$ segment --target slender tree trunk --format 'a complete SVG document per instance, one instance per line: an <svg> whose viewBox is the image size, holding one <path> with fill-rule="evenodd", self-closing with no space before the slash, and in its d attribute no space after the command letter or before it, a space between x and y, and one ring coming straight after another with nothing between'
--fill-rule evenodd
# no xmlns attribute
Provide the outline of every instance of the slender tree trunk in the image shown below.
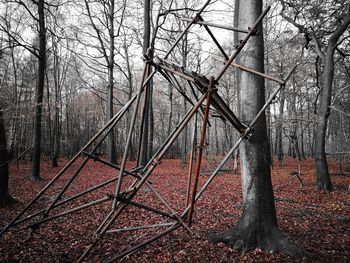
<svg viewBox="0 0 350 263"><path fill-rule="evenodd" d="M299 250L289 243L279 230L277 226L277 222L271 178L269 160L269 146L267 132L265 115L262 115L254 127L253 135L241 144L240 151L242 179L243 205L243 213L237 225L221 234L213 235L209 238L216 242L223 242L239 250L252 249L257 247L270 251L274 251L278 250L291 255L295 255L299 254ZM241 119L248 124L252 120L263 105L265 100L264 79L242 71L240 82L241 87L240 98L241 98L240 113ZM262 72L264 71L264 50L262 28L259 29L260 34L249 41L245 48L244 56L240 56L240 61L246 66ZM262 11L262 1L252 0L240 1L239 16L239 21L240 27L252 26Z"/></svg>
<svg viewBox="0 0 350 263"><path fill-rule="evenodd" d="M48 79L49 79L47 70L45 70L46 87L47 105L47 113L46 119L48 132L49 141L49 145L51 153L51 159L52 167L56 167L58 166L57 161L55 164L54 157L54 140L55 128L51 126L53 126L53 125L51 117L52 113L52 107L51 109L52 102L50 96L50 88ZM54 61L54 72L56 68ZM54 83L55 81L55 72L54 74Z"/></svg>
<svg viewBox="0 0 350 263"><path fill-rule="evenodd" d="M150 86L150 94L148 104L147 104L149 108L148 112L149 116L148 136L148 138L147 145L148 143L147 150L147 161L151 158L153 150L153 146L154 130L154 121L153 102L153 80L150 80L149 84Z"/></svg>
<svg viewBox="0 0 350 263"><path fill-rule="evenodd" d="M181 143L181 163L184 164L187 162L187 136L188 130L186 126L182 132ZM187 102L185 98L183 96L183 105L182 114L184 115L186 113L187 109Z"/></svg>
<svg viewBox="0 0 350 263"><path fill-rule="evenodd" d="M181 163L184 164L187 162L187 156L188 132L187 125L182 132L181 143ZM185 34L182 40L181 44L182 66L185 68L187 68L187 64L188 46L188 39L187 34ZM187 101L184 96L183 99L183 107L182 111L183 115L186 113L187 109ZM187 2L185 2L185 6L187 6ZM186 90L184 90L184 93L186 93Z"/></svg>
<svg viewBox="0 0 350 263"><path fill-rule="evenodd" d="M305 132L303 120L303 109L302 102L300 102L300 116L301 120L299 122L300 127L301 131L300 137L300 141L301 147L300 145L301 153L301 158L305 160L306 160L305 149L305 139L304 132Z"/></svg>
<svg viewBox="0 0 350 263"><path fill-rule="evenodd" d="M32 170L32 175L31 179L35 181L41 180L40 173L41 137L41 133L42 127L41 128L42 116L42 111L43 95L45 78L46 56L46 29L45 25L44 4L44 0L39 0L37 3L38 10L39 34L39 43L38 66L38 75L36 92L35 103L34 123L33 132L33 147Z"/></svg>
<svg viewBox="0 0 350 263"><path fill-rule="evenodd" d="M144 113L144 117L141 124L142 125L141 132L141 147L139 155L140 155L138 166L139 165L141 166L146 164L148 159L148 150L149 130L149 107L150 99L149 101L150 94L150 90L151 86L149 82L144 93L143 109Z"/></svg>
<svg viewBox="0 0 350 263"><path fill-rule="evenodd" d="M9 154L7 149L6 136L5 127L2 108L0 108L0 208L2 208L8 205L13 203L15 201L9 193L8 185L9 175L9 163L8 165L9 159Z"/></svg>
<svg viewBox="0 0 350 263"><path fill-rule="evenodd" d="M310 107L311 102L310 102L308 89L306 90L307 106L307 119L309 123L308 124L307 132L308 142L308 147L309 155L313 157L314 157L314 151L313 142L312 129L310 124L311 120L310 118L311 106Z"/></svg>
<svg viewBox="0 0 350 263"><path fill-rule="evenodd" d="M173 107L174 109L173 100L173 90L174 88L172 84L170 83L168 83L169 100L169 104L170 108L169 111L169 116L167 129L165 137L166 139L170 134L172 129L173 117ZM174 149L172 146L169 150L169 154L168 157L171 158L174 156Z"/></svg>
<svg viewBox="0 0 350 263"><path fill-rule="evenodd" d="M113 116L113 102L114 80L114 51L115 47L114 24L114 16L115 2L114 0L110 0L109 19L109 48L108 71L108 86L107 105L107 109L106 113L107 117L107 123ZM117 163L116 157L115 134L115 129L112 129L108 136L108 146L107 144L108 152L108 157L110 163L115 164Z"/></svg>
<svg viewBox="0 0 350 263"><path fill-rule="evenodd" d="M59 105L58 107L59 99L60 82L59 84L60 67L57 40L53 35L52 40L53 65L53 78L54 96L53 105L54 109L54 113L53 120L51 121L51 118L49 118L50 130L53 129L50 132L50 144L52 145L51 152L51 163L52 167L58 167L59 149L59 133L60 135L59 128ZM48 92L48 104L50 104L49 95L49 85L47 85ZM51 115L52 110L49 110L49 115ZM51 123L52 121L52 127Z"/></svg>
<svg viewBox="0 0 350 263"><path fill-rule="evenodd" d="M283 124L284 116L283 116L285 104L286 96L285 91L283 88L280 92L279 101L279 110L277 123L276 128L276 152L278 159L280 165L283 165L284 152L283 149ZM284 62L282 59L279 66L281 74L281 76L284 71ZM280 48L280 54L282 58L284 56L283 52L283 48Z"/></svg>
<svg viewBox="0 0 350 263"><path fill-rule="evenodd" d="M218 132L219 128L217 122L217 118L215 118L214 121L214 132L215 148L215 153L217 156L220 152L219 136Z"/></svg>
<svg viewBox="0 0 350 263"><path fill-rule="evenodd" d="M173 119L173 86L170 82L168 85L169 97L169 102L170 106L169 113L169 118L168 123L167 132L166 136L169 136L171 132Z"/></svg>
<svg viewBox="0 0 350 263"><path fill-rule="evenodd" d="M22 90L18 91L17 63L15 59L15 55L14 48L13 46L11 49L11 59L13 71L13 77L14 99L13 103L15 106L15 111L13 115L13 117L11 121L12 134L12 138L10 139L11 143L10 148L9 146L10 151L10 155L14 156L18 156L19 155L21 151L18 147L19 142L18 139L18 132L16 131L21 131L21 127L20 122L17 117L19 116L19 110L21 106L21 98ZM10 36L9 39L10 41Z"/></svg>
<svg viewBox="0 0 350 263"><path fill-rule="evenodd" d="M240 100L240 95L239 97L240 89L240 79L241 75L239 69L235 67L234 78L235 89L237 92L237 106L238 104L237 110L239 110ZM233 26L237 28L238 28L239 24L239 13L240 5L239 1L235 1L234 9L233 22ZM234 162L233 173L234 175L238 174L238 167L239 149L237 149L234 154ZM239 43L239 35L237 31L234 31L233 36L234 45L238 45ZM237 63L240 64L239 57L237 57L236 60ZM225 127L225 135L227 131ZM226 123L225 126L226 128ZM227 134L226 137L227 139Z"/></svg>
<svg viewBox="0 0 350 263"><path fill-rule="evenodd" d="M152 151L153 141L153 128L154 124L153 122L152 93L152 81L149 81L146 89L145 96L144 104L145 110L144 120L141 143L141 153L139 153L140 157L139 161L139 165L145 165L149 158ZM148 54L148 48L150 48L151 26L151 0L144 0L144 25L143 46L143 50L144 54ZM153 52L151 49L151 53L147 55L153 56ZM147 72L147 76L151 73L149 72L151 71Z"/></svg>
<svg viewBox="0 0 350 263"><path fill-rule="evenodd" d="M283 135L282 137L283 131L283 116L285 100L285 91L281 89L280 96L279 113L276 128L276 153L278 157L279 164L282 165L283 163L284 152L283 151Z"/></svg>
<svg viewBox="0 0 350 263"><path fill-rule="evenodd" d="M132 97L133 83L131 67L130 64L129 51L128 47L126 43L126 39L124 37L124 51L126 63L127 72L128 80L128 102ZM135 150L133 140L131 140L129 154L129 160L135 160L136 158ZM127 114L126 121L126 129L128 132L130 125L130 111L127 111L126 116Z"/></svg>
<svg viewBox="0 0 350 263"><path fill-rule="evenodd" d="M54 167L58 167L58 160L60 155L61 145L60 141L61 135L61 128L60 115L60 111L61 107L59 107L59 101L61 96L60 87L59 80L55 86L55 102L54 121L54 131L55 129L54 136L54 146L52 160L52 166Z"/></svg>

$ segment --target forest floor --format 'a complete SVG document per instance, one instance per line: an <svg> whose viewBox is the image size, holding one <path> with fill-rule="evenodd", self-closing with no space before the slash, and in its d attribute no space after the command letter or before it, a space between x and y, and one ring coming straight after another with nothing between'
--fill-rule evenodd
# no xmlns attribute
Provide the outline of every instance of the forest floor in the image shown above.
<svg viewBox="0 0 350 263"><path fill-rule="evenodd" d="M320 192L316 190L314 164L312 158L301 162L303 187L296 176L289 175L297 168L296 160L290 158L281 166L275 162L272 171L272 176L279 227L291 240L305 252L305 256L297 260L281 253L267 252L257 249L245 252L237 252L223 244L213 244L208 242L206 238L209 233L222 231L234 225L238 220L242 211L241 179L239 175L233 175L229 166L217 176L198 202L195 209L194 222L191 227L193 234L189 234L184 228L180 228L162 237L142 250L132 255L122 258L119 262L344 262L350 262L350 176L332 176L334 192ZM75 262L89 243L95 231L111 208L111 200L44 224L32 232L22 225L11 228L0 239L0 262ZM36 182L29 181L30 163L21 162L17 165L13 162L10 167L10 192L20 202L10 207L0 209L0 227L6 225L49 181L63 166L67 161L61 159L59 168L51 168L48 161L42 164L42 181ZM176 211L183 211L186 192L188 167L181 164L180 160L164 160L149 179ZM156 230L152 229L124 233L107 233L89 256L87 262L106 262L121 250L153 235ZM89 162L79 177L63 196L64 198L112 177L117 172L96 162ZM116 224L122 227L151 224L164 219L151 213L128 206ZM52 211L53 214L102 197L114 193L115 184L111 184ZM59 180L56 186L34 204L32 212L45 207L54 200L58 190L62 188L63 182ZM219 161L217 157L205 160L198 185L202 186ZM163 205L158 202L149 189L145 188L135 200L163 209ZM330 167L332 172L337 172L337 162L331 162Z"/></svg>

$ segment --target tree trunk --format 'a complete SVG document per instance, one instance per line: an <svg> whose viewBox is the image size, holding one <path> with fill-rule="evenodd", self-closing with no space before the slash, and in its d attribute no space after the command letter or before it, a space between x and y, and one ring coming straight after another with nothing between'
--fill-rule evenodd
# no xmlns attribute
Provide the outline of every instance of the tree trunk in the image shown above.
<svg viewBox="0 0 350 263"><path fill-rule="evenodd" d="M313 157L314 157L314 146L313 142L314 140L312 134L312 127L309 126L311 126L310 123L311 115L310 117L311 107L311 102L309 98L309 92L307 88L306 92L307 108L307 120L310 122L306 125L308 126L307 129L308 143L308 147L309 155Z"/></svg>
<svg viewBox="0 0 350 263"><path fill-rule="evenodd" d="M150 158L151 158L153 151L153 147L154 129L154 121L153 102L153 80L150 80L149 82L150 92L149 101L147 105L148 105L149 111L148 109L149 121L148 131L147 152L147 163Z"/></svg>
<svg viewBox="0 0 350 263"><path fill-rule="evenodd" d="M283 90L281 90L280 94L280 98L279 113L276 128L276 153L278 157L279 164L282 165L283 163L284 152L283 151L283 135L282 137L283 131L283 117L285 98L285 91Z"/></svg>
<svg viewBox="0 0 350 263"><path fill-rule="evenodd" d="M334 53L335 47L331 47L329 44L325 58L324 77L324 86L321 91L319 99L320 99L316 121L317 127L315 130L315 163L316 169L317 189L322 190L326 190L330 191L334 189L333 188L330 178L327 160L325 152L326 139L326 135L328 120L330 113L329 107L331 102L331 97L332 85L334 74Z"/></svg>
<svg viewBox="0 0 350 263"><path fill-rule="evenodd" d="M219 136L218 132L219 128L217 122L217 118L215 118L214 121L214 132L215 148L215 154L218 155L219 155L220 151Z"/></svg>
<svg viewBox="0 0 350 263"><path fill-rule="evenodd" d="M181 163L184 164L187 162L187 150L188 138L187 140L188 134L188 132L187 125L182 132L181 143ZM188 46L188 39L187 34L185 34L181 42L182 67L187 68L187 64ZM183 112L183 116L187 111L187 102L185 97L183 97L183 106L182 110ZM186 93L186 91L184 88L183 92ZM187 6L187 2L185 2L185 6Z"/></svg>
<svg viewBox="0 0 350 263"><path fill-rule="evenodd" d="M141 144L139 156L139 160L138 164L139 166L143 166L147 164L148 159L148 155L149 149L148 151L149 141L149 128L150 116L149 114L150 110L150 106L149 104L151 103L150 98L151 81L149 81L149 82L144 93L143 118L142 122L141 135Z"/></svg>
<svg viewBox="0 0 350 263"><path fill-rule="evenodd" d="M184 164L187 162L187 129L187 125L182 132L181 143L181 163ZM184 115L186 113L187 109L187 102L184 96L183 99L183 105L182 114Z"/></svg>
<svg viewBox="0 0 350 263"><path fill-rule="evenodd" d="M327 161L325 153L326 135L328 120L330 112L331 99L334 75L334 52L337 47L337 43L342 34L345 32L350 24L350 0L348 2L347 14L344 16L342 25L337 28L331 35L328 41L326 52L324 56L324 74L323 72L324 85L321 91L319 99L319 106L317 116L317 127L315 137L315 161L316 169L317 189L322 190L327 190L329 191L333 189L329 174Z"/></svg>
<svg viewBox="0 0 350 263"><path fill-rule="evenodd" d="M38 10L39 36L39 43L38 66L38 75L35 102L34 124L33 131L33 147L32 170L32 175L31 179L34 181L41 180L40 173L40 166L41 144L41 130L42 110L43 96L45 76L46 58L46 30L45 25L44 4L44 0L40 0L37 2Z"/></svg>
<svg viewBox="0 0 350 263"><path fill-rule="evenodd" d="M306 160L305 149L305 145L303 144L305 144L304 140L305 140L304 132L305 128L304 130L303 115L303 109L301 101L300 104L300 116L301 120L299 122L300 127L301 131L300 137L301 147L300 146L301 150L301 158L305 160Z"/></svg>
<svg viewBox="0 0 350 263"><path fill-rule="evenodd" d="M166 137L170 135L172 127L173 117L173 86L170 82L168 85L169 97L169 102L170 106L169 113L169 117L167 131Z"/></svg>
<svg viewBox="0 0 350 263"><path fill-rule="evenodd" d="M232 246L237 250L253 249L257 247L269 251L281 251L293 256L300 254L300 251L294 246L288 242L287 238L283 236L277 226L277 222L271 178L269 160L269 146L267 134L265 114L263 115L255 125L252 136L241 144L240 151L242 179L243 205L243 213L237 225L222 233L210 236L210 240L217 242L222 242ZM240 82L241 87L240 98L241 100L240 111L241 119L248 124L252 120L263 105L265 99L264 82L263 78L242 71ZM247 67L263 72L264 70L264 50L262 28L259 29L260 34L252 38L248 43L245 48L244 56L240 56L240 61ZM240 1L239 16L240 27L252 26L262 11L262 1L247 0L245 1Z"/></svg>
<svg viewBox="0 0 350 263"><path fill-rule="evenodd" d="M108 71L108 84L107 107L107 112L106 110L107 118L107 122L113 118L113 102L114 80L114 50L115 46L114 25L114 12L115 2L114 0L110 0L109 21L109 48ZM108 151L108 158L110 163L115 164L117 162L116 158L115 135L114 133L115 129L112 129L108 136L108 146L107 144Z"/></svg>
<svg viewBox="0 0 350 263"><path fill-rule="evenodd" d="M139 154L140 158L139 159L138 165L146 165L147 162L151 154L153 145L153 130L154 122L153 118L152 97L152 81L149 81L146 89L144 103L144 121L142 130L141 147L141 151ZM144 0L144 25L143 46L143 50L144 54L148 54L148 48L150 48L151 26L151 0ZM149 55L152 57L153 53L152 49ZM147 76L151 73L149 72L151 71L147 72Z"/></svg>
<svg viewBox="0 0 350 263"><path fill-rule="evenodd" d="M46 87L47 101L47 116L46 120L48 128L47 127L48 131L49 142L49 146L51 153L51 159L52 167L58 167L57 160L55 164L54 155L54 138L55 128L51 127L53 126L51 119L52 110L51 108L52 102L50 96L50 87L49 83L48 70L45 70ZM53 69L54 73L56 68L57 68L55 64L55 57L54 59L54 64ZM56 85L56 82L55 73L53 74L54 76L54 85ZM54 47L51 48L54 50Z"/></svg>
<svg viewBox="0 0 350 263"><path fill-rule="evenodd" d="M9 173L8 169L9 165L8 163L9 161L9 156L7 148L5 127L3 115L3 111L0 107L0 208L2 208L8 205L13 203L15 201L9 193L8 187Z"/></svg>
<svg viewBox="0 0 350 263"><path fill-rule="evenodd" d="M127 72L128 80L128 91L127 95L128 97L128 101L132 98L133 84L133 79L130 63L129 52L129 48L126 43L126 38L124 38L124 51L126 63ZM135 160L136 158L136 156L134 144L132 139L130 143L129 156L129 160ZM127 111L126 116L126 131L128 131L129 130L131 121L130 120L130 111Z"/></svg>

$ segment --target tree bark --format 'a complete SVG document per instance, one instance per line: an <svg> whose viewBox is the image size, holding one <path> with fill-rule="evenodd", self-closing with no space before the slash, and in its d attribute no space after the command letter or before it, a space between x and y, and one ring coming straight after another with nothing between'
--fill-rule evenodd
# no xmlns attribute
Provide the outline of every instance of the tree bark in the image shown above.
<svg viewBox="0 0 350 263"><path fill-rule="evenodd" d="M283 149L283 138L282 133L283 135L283 117L285 98L285 91L283 90L281 90L280 95L280 102L279 109L278 122L276 126L276 153L278 157L279 164L282 165L283 163L284 154Z"/></svg>
<svg viewBox="0 0 350 263"><path fill-rule="evenodd" d="M44 4L45 0L39 0L37 3L38 12L39 34L39 43L38 66L38 75L36 92L35 103L34 123L33 134L33 147L32 170L32 175L31 180L36 181L41 180L40 173L41 137L42 108L43 98L44 84L45 78L46 56L46 30L45 23Z"/></svg>
<svg viewBox="0 0 350 263"><path fill-rule="evenodd" d="M153 126L154 126L153 122L152 93L152 81L149 81L146 89L144 103L144 120L142 132L141 145L141 150L138 165L145 165L150 157L152 151L153 141ZM143 47L143 53L146 54L148 53L148 48L150 48L151 28L151 0L144 0L144 24ZM151 49L151 54L147 54L153 56L153 51ZM149 72L151 71L147 72L147 76L151 73Z"/></svg>
<svg viewBox="0 0 350 263"><path fill-rule="evenodd" d="M222 233L218 234L213 234L208 238L212 241L225 243L239 250L253 249L257 247L269 251L281 251L293 256L297 256L301 254L299 249L292 245L284 235L278 229L271 178L269 160L269 146L266 125L266 119L264 114L255 125L252 136L241 144L240 149L242 180L243 204L243 212L237 225ZM257 113L262 107L265 100L264 79L242 71L240 82L240 101L241 99L240 112L241 118L244 122L248 123L253 120ZM262 28L259 29L260 34L252 38L246 45L244 55L240 57L241 63L247 67L263 72L264 70L264 50ZM262 1L247 0L245 1L240 1L239 16L239 21L240 27L252 26L262 11Z"/></svg>
<svg viewBox="0 0 350 263"><path fill-rule="evenodd" d="M107 112L106 110L107 118L107 122L113 118L113 102L114 80L114 50L115 46L114 25L114 12L115 2L114 0L110 0L109 19L109 25L110 23L109 32L109 49L108 70L108 84L107 107ZM115 165L117 161L116 159L116 155L115 138L114 129L112 129L108 136L108 154L109 162Z"/></svg>
<svg viewBox="0 0 350 263"><path fill-rule="evenodd" d="M9 193L8 185L9 181L9 163L8 165L9 159L9 154L7 149L6 136L5 127L2 109L0 107L0 208L2 208L6 206L15 202L15 200Z"/></svg>

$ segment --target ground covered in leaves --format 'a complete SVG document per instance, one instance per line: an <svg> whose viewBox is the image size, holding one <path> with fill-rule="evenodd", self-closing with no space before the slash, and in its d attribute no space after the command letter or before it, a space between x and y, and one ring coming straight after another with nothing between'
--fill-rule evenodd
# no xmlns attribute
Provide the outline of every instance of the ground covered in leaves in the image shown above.
<svg viewBox="0 0 350 263"><path fill-rule="evenodd" d="M334 192L320 192L315 189L315 173L312 159L301 161L302 185L296 176L291 175L297 166L295 159L287 159L282 167L275 162L272 173L279 227L297 245L304 250L305 256L300 259L295 259L279 253L262 251L258 249L252 251L238 252L222 244L211 244L206 239L208 233L225 230L237 222L241 213L242 201L240 175L233 175L229 166L217 176L197 204L195 211L191 236L184 228L180 228L163 237L135 254L122 258L120 262L345 262L350 262L350 176L332 176ZM111 209L112 201L107 201L46 223L32 231L25 227L33 221L12 228L0 238L0 262L75 262L92 239L93 234ZM13 196L21 202L8 208L0 209L0 226L6 225L49 181L64 165L67 161L61 159L59 168L51 168L48 162L43 164L42 169L43 182L30 182L30 164L21 162L17 165L12 162L10 172L10 190ZM150 178L153 187L158 190L176 212L181 213L185 205L188 167L179 160L164 160ZM157 233L154 227L130 232L108 233L87 258L87 262L106 262L121 251ZM115 170L96 162L89 162L77 179L63 196L63 199L111 178L117 174ZM166 223L163 217L129 206L111 228L133 227L158 223ZM73 208L114 193L115 184L113 183L51 211L50 215ZM68 177L63 176L52 189L34 204L31 213L46 207L52 202ZM167 211L146 186L134 200ZM218 157L206 159L201 172L199 186L202 186L219 161ZM337 172L337 162L331 164L331 171ZM78 168L76 163L73 168Z"/></svg>

